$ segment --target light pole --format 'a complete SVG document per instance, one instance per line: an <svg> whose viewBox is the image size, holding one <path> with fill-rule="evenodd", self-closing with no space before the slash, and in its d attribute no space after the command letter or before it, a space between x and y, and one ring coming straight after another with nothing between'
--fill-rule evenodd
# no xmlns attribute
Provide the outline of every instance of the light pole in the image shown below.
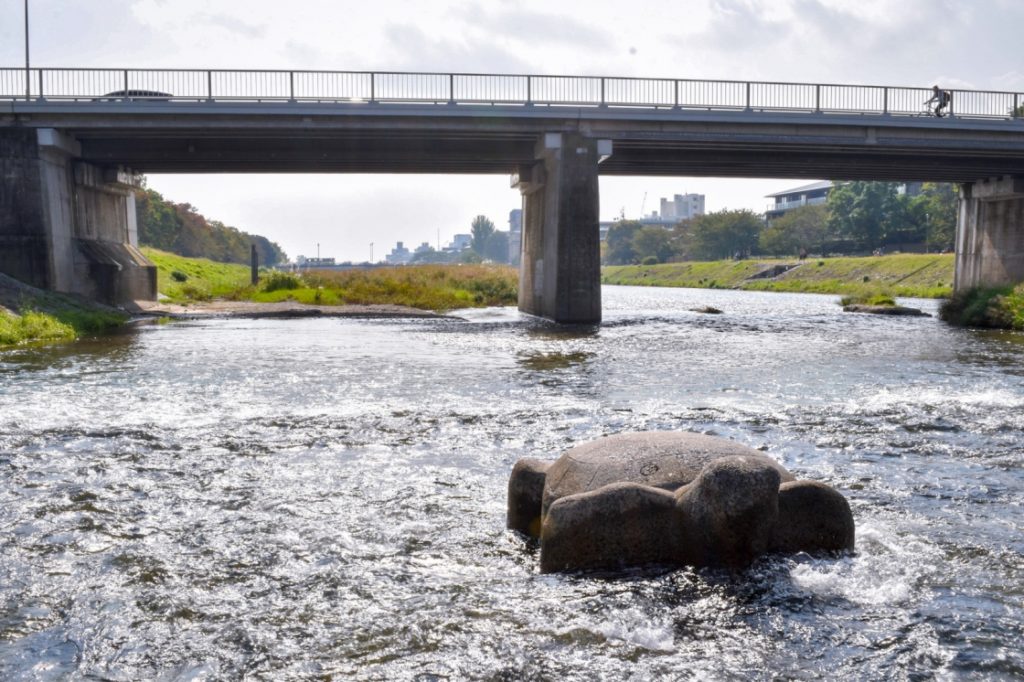
<svg viewBox="0 0 1024 682"><path fill-rule="evenodd" d="M31 96L30 90L31 88L29 46L29 9L28 0L24 0L24 7L25 33L25 75L26 97L26 101L29 101Z"/></svg>

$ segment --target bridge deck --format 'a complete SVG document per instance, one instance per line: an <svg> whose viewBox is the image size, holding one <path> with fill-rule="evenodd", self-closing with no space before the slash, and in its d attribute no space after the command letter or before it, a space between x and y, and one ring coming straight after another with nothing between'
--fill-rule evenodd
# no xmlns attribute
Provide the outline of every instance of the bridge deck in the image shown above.
<svg viewBox="0 0 1024 682"><path fill-rule="evenodd" d="M941 118L918 115L931 89L864 86L542 76L494 76L467 74L380 74L339 72L63 70L41 69L29 73L28 93L15 87L25 70L0 69L0 125L52 127L67 131L81 142L83 159L97 163L126 165L143 172L340 172L508 173L533 160L537 137L544 132L577 132L614 141L614 154L599 166L601 174L972 181L981 177L1024 174L1024 94L955 90L953 116Z"/></svg>

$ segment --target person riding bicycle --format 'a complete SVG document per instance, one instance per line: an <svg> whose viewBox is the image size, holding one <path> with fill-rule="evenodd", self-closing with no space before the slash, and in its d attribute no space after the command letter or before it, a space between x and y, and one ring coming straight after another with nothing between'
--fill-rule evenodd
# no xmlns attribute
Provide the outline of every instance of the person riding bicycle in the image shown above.
<svg viewBox="0 0 1024 682"><path fill-rule="evenodd" d="M924 102L925 105L935 104L933 111L934 115L941 118L943 115L942 110L949 105L951 98L951 93L946 90L940 89L938 85L933 85L933 96Z"/></svg>

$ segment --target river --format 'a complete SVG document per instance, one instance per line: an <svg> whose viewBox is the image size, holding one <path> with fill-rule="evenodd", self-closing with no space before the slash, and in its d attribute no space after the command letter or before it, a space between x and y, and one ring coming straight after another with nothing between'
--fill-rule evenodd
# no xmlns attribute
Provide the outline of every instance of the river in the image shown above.
<svg viewBox="0 0 1024 682"><path fill-rule="evenodd" d="M843 313L832 296L606 286L604 325L583 329L561 329L502 308L463 312L458 320L217 320L173 323L75 344L0 351L0 678L7 680L608 679L1007 679L1024 675L1024 439L1024 334L954 329L933 318L899 318ZM504 526L507 477L515 460L526 455L552 459L568 447L606 434L645 429L685 430L718 435L764 450L800 477L828 482L848 497L857 525L856 553L840 558L768 557L741 574L689 570L637 572L620 579L538 574L536 554ZM723 309L722 316L691 312L704 304ZM934 301L908 301L934 313Z"/></svg>

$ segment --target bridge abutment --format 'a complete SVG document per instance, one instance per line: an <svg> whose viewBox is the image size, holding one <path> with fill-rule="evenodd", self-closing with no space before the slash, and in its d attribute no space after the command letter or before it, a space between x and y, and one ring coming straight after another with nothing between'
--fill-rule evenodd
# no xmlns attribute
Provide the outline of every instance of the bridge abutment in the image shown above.
<svg viewBox="0 0 1024 682"><path fill-rule="evenodd" d="M76 140L54 129L11 128L0 129L0 271L37 288L77 294L111 304L156 299L156 268L138 249L133 174L120 168L106 168L79 161L80 147Z"/></svg>
<svg viewBox="0 0 1024 682"><path fill-rule="evenodd" d="M959 291L977 286L996 286L1024 282L1024 177L1005 176L962 185L958 210L954 290Z"/></svg>
<svg viewBox="0 0 1024 682"><path fill-rule="evenodd" d="M546 133L538 142L535 154L537 162L520 170L517 183L523 197L522 249L518 303L520 311L561 323L596 323L601 321L598 165L600 161L599 141L574 134Z"/></svg>

